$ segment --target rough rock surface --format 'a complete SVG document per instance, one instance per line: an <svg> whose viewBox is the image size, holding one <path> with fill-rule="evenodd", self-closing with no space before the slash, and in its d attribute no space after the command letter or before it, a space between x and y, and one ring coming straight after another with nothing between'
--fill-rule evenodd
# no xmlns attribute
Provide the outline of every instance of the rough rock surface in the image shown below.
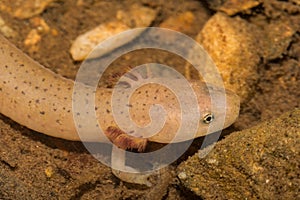
<svg viewBox="0 0 300 200"><path fill-rule="evenodd" d="M191 157L185 162L180 165L178 169L178 175L183 184L193 192L205 199L300 199L300 172L299 168L300 164L300 109L295 109L294 111L288 112L274 120L265 122L249 129L233 133L217 144L213 150L205 158L199 159L200 152Z"/></svg>

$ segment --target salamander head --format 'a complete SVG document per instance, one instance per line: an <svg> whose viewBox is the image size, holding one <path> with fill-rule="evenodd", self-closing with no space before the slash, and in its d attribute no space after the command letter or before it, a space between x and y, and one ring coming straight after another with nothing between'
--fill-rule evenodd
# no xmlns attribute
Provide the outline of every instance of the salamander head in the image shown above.
<svg viewBox="0 0 300 200"><path fill-rule="evenodd" d="M206 94L212 99L209 101L199 102L201 119L200 117L198 131L196 137L198 137L227 128L228 127L235 122L239 114L240 104L240 97L233 92L229 90L222 90L215 86L209 85L209 90L212 94ZM203 86L199 86L194 87L195 89ZM198 95L199 101L202 97ZM205 90L202 87L201 91ZM205 92L200 94L205 95ZM202 99L206 98L204 95Z"/></svg>
<svg viewBox="0 0 300 200"><path fill-rule="evenodd" d="M159 133L151 137L149 141L154 141L162 143L179 142L188 140L203 136L226 128L233 124L237 118L239 114L240 104L240 99L236 94L229 90L222 90L218 87L196 81L191 83L193 89L197 97L198 102L198 106L200 113L200 117L198 121L198 129L195 134L186 134L186 133L177 135L174 141L175 134L177 134L178 127L180 126L178 122L180 121L181 116L178 117L178 113L177 107L172 109L170 118L169 118L172 123L168 124L168 121L167 121L163 130ZM191 103L190 108L195 109L195 105ZM173 125L177 122L177 126Z"/></svg>
<svg viewBox="0 0 300 200"><path fill-rule="evenodd" d="M123 116L126 121L120 121L125 125L122 127L128 127L127 132L138 138L146 138L150 141L162 143L174 143L189 140L209 134L223 129L231 125L237 118L239 113L240 101L238 96L231 91L199 81L190 81L188 85L180 79L167 80L163 79L152 79L152 81L134 89L129 101L130 109L130 122L127 114ZM131 94L130 89L135 83L128 79L127 82L129 86L127 89L121 88L122 94ZM126 108L126 102L120 104L119 113L126 113L120 111L121 107ZM200 112L194 112L196 108ZM134 122L133 127L129 124ZM151 108L154 112L150 114ZM163 108L163 112L159 107Z"/></svg>

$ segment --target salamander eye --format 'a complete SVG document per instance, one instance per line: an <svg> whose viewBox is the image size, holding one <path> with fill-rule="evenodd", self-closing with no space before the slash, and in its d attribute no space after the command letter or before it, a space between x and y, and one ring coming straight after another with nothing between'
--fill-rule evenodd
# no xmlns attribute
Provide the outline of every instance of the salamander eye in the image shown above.
<svg viewBox="0 0 300 200"><path fill-rule="evenodd" d="M204 115L203 120L203 122L207 124L211 123L214 119L214 115L211 113L207 113L209 114Z"/></svg>

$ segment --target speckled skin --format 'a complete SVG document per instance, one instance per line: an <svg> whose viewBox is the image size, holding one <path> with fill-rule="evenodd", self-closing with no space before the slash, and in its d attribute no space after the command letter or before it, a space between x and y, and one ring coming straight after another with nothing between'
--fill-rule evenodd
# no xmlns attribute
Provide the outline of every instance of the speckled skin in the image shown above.
<svg viewBox="0 0 300 200"><path fill-rule="evenodd" d="M69 140L80 140L74 123L72 109L72 97L74 81L64 78L59 75L52 72L30 58L1 36L0 37L0 112L18 123L38 132L52 136ZM149 107L155 103L160 103L166 110L168 114L166 123L162 130L157 134L149 138L148 140L163 143L168 143L173 138L180 123L180 108L177 100L172 92L164 87L156 84L149 84L141 87L133 94L130 100L131 108L130 112L132 118L138 125L142 126L148 124L150 120L148 113ZM96 95L95 109L102 129L105 130L110 126L116 126L112 115L110 101L112 93L112 89L102 88L98 88ZM215 119L212 123L217 122L220 115L225 115L225 113L220 113L216 110L212 111L210 104L210 97L206 85L200 82L192 82L191 84L198 98L200 110L203 114L210 112L214 113ZM235 121L239 112L239 98L232 92L226 90L226 120L223 128L227 127ZM199 128L195 138L207 134L208 124L204 123L202 117L199 121ZM88 133L84 140L87 141L98 141L103 142L108 141L104 138L95 137ZM74 113L77 115L84 115L84 113ZM180 140L187 140L193 138L183 138ZM219 93L217 88L214 92ZM96 124L91 126L98 126Z"/></svg>

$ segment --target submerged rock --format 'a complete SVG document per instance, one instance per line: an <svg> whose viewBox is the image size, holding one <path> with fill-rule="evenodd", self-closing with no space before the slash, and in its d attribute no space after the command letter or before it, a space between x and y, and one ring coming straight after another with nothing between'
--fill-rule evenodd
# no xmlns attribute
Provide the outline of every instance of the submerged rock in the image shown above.
<svg viewBox="0 0 300 200"><path fill-rule="evenodd" d="M198 195L205 199L299 199L300 195L300 172L299 168L300 162L300 109L295 109L294 111L288 112L276 119L262 123L250 129L233 133L218 143L210 153L204 158L200 158L200 152L189 158L178 167L178 176L183 185Z"/></svg>
<svg viewBox="0 0 300 200"><path fill-rule="evenodd" d="M210 8L217 11L222 11L229 15L234 15L238 13L249 13L251 9L259 5L263 0L209 0L207 2Z"/></svg>
<svg viewBox="0 0 300 200"><path fill-rule="evenodd" d="M190 11L186 11L186 12L179 14L175 16L171 16L164 21L158 26L161 28L165 28L169 29L183 33L187 34L192 32L195 25L196 16Z"/></svg>
<svg viewBox="0 0 300 200"><path fill-rule="evenodd" d="M261 48L260 42L257 38L257 34L260 34L258 27L238 17L232 18L222 13L218 13L211 17L198 35L196 40L200 43L212 58L219 70L224 82L225 88L231 89L239 95L243 104L248 101L254 93L255 85L258 79L258 72L257 74L258 63L260 62ZM206 70L209 76L212 76L211 80L214 80L215 73L210 72L208 66Z"/></svg>
<svg viewBox="0 0 300 200"><path fill-rule="evenodd" d="M4 35L4 36L9 38L11 37L15 37L17 34L11 27L7 25L3 18L0 15L0 33Z"/></svg>
<svg viewBox="0 0 300 200"><path fill-rule="evenodd" d="M134 4L128 11L122 10L118 11L116 18L109 21L101 24L89 31L78 36L73 43L70 50L73 60L77 61L81 61L87 58L94 48L102 42L107 39L118 34L133 28L148 27L152 22L155 18L157 14L156 10L151 9L151 8ZM93 52L93 55L90 55L89 58L98 57L110 52L119 47L131 41L142 33L142 29L141 31L135 31L134 34L132 33L125 39L116 39L110 42L109 45L100 49L105 49L105 51Z"/></svg>
<svg viewBox="0 0 300 200"><path fill-rule="evenodd" d="M14 17L20 19L27 19L40 14L53 2L56 0L16 0L10 2L9 6L2 5L1 8L2 11L3 9L6 13L7 12Z"/></svg>

